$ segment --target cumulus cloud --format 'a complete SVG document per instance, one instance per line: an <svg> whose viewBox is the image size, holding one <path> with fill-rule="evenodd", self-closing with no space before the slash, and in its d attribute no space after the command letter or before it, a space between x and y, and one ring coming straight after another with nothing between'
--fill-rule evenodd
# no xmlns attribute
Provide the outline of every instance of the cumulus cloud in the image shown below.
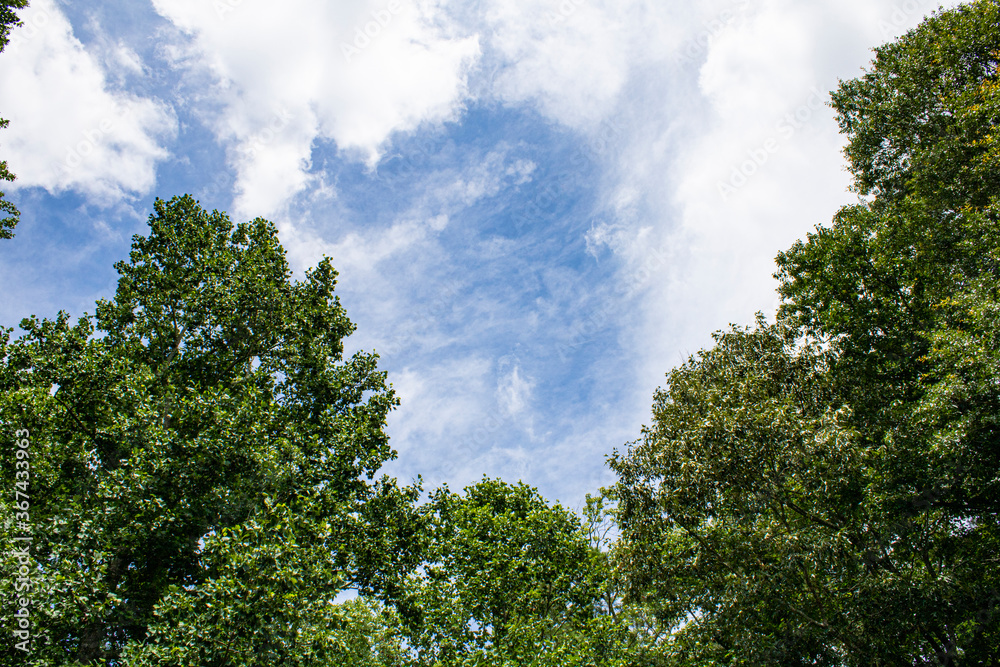
<svg viewBox="0 0 1000 667"><path fill-rule="evenodd" d="M216 95L223 109L209 119L217 135L231 146L231 161L238 174L237 210L255 215L272 213L310 185L311 151L324 140L374 166L391 134L454 118L465 98L467 71L480 52L477 37L456 35L433 0L377 0L331 3L320 0L289 0L278 11L266 0L153 0L157 11L190 37L179 55L191 66L209 70L216 82Z"/></svg>
<svg viewBox="0 0 1000 667"><path fill-rule="evenodd" d="M0 96L4 101L3 115L12 122L2 136L5 157L18 177L14 187L40 186L53 193L74 190L106 205L124 196L145 194L154 187L156 163L169 155L162 143L177 130L172 111L160 102L111 88L101 59L87 51L73 33L71 25L52 0L33 0L21 14L24 24L13 31L11 41L0 62ZM115 48L115 60L122 69L141 67L135 54L124 48Z"/></svg>

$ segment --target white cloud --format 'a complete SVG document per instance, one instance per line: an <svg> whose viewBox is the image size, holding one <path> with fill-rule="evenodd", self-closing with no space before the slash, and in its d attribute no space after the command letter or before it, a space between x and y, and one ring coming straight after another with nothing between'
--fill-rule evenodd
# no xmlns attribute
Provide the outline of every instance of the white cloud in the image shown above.
<svg viewBox="0 0 1000 667"><path fill-rule="evenodd" d="M786 0L761 0L739 18L715 29L700 56L698 72L678 73L673 81L664 81L660 88L684 91L690 102L681 105L668 94L643 100L643 105L668 109L669 122L653 121L630 126L630 138L617 172L621 183L643 190L647 220L671 248L679 249L664 280L653 283L645 304L645 325L627 334L646 351L639 374L650 389L660 383L665 372L711 340L708 334L731 323L749 323L757 309L772 315L776 304L773 257L818 224L827 224L840 206L853 200L841 150L845 141L826 102L839 80L857 77L872 58L871 47L884 41L881 34L896 5L889 1L851 0L836 4L810 4ZM926 1L924 10L909 13L897 30L915 26L932 7ZM670 148L657 156L649 149L661 140Z"/></svg>
<svg viewBox="0 0 1000 667"><path fill-rule="evenodd" d="M482 357L452 358L447 361L419 368L405 368L392 374L394 388L401 400L401 407L391 415L388 429L394 444L400 451L400 460L386 467L387 472L409 478L418 472L424 476L425 488L433 488L443 483L458 488L475 482L483 475L513 480L528 477L540 457L530 446L532 440L527 415L533 381L524 375L515 359L505 357L494 364ZM528 441L518 442L511 434L528 432ZM498 378L495 392L489 392L490 378L495 373Z"/></svg>
<svg viewBox="0 0 1000 667"><path fill-rule="evenodd" d="M489 35L490 54L496 59L491 64L491 93L509 103L533 103L543 113L568 127L590 131L615 110L634 68L648 62L663 59L680 45L688 12L685 6L650 0L568 0L541 3L530 0L493 0L487 4L485 34Z"/></svg>
<svg viewBox="0 0 1000 667"><path fill-rule="evenodd" d="M490 374L491 364L483 358L474 357L463 359L455 359L418 372L411 368L404 368L393 375L392 384L402 404L392 417L394 437L404 442L416 440L446 442L445 434L472 430L481 421L488 378Z"/></svg>
<svg viewBox="0 0 1000 667"><path fill-rule="evenodd" d="M330 3L319 0L289 0L278 11L266 0L153 0L158 12L191 36L184 58L210 70L217 83L215 92L224 107L212 121L217 135L233 146L231 160L238 173L238 212L250 215L271 215L310 184L310 153L317 141L333 141L342 151L352 151L373 167L392 133L454 118L465 98L466 73L480 52L476 36L455 36L432 0L363 1ZM267 131L277 118L287 118L279 130Z"/></svg>
<svg viewBox="0 0 1000 667"><path fill-rule="evenodd" d="M6 159L18 177L14 187L40 186L54 193L74 189L105 205L128 195L146 194L155 184L155 164L169 155L160 142L175 133L175 121L171 111L161 103L110 88L102 64L74 36L71 25L52 0L35 0L21 13L24 25L13 31L11 41L0 62L0 98L4 99L2 113L12 124L1 136ZM133 52L116 48L115 60L124 68L140 67Z"/></svg>

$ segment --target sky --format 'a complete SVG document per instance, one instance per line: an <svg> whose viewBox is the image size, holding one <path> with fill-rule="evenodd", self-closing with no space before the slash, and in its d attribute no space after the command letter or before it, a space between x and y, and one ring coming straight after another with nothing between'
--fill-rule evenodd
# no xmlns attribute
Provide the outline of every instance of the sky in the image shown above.
<svg viewBox="0 0 1000 667"><path fill-rule="evenodd" d="M14 327L26 315L85 314L117 287L113 263L127 257L133 234L144 234L154 199L190 193L207 209L227 210L237 223L261 216L274 222L297 276L328 255L340 273L337 293L358 330L346 342L346 352L374 351L401 401L387 428L398 457L384 469L406 483L420 474L425 487L464 487L485 475L534 485L548 498L579 509L585 495L615 481L604 457L639 437L650 418L653 394L669 370L711 343L711 332L775 314L774 256L854 201L829 92L870 65L874 48L903 34L940 6L929 0L291 0L279 4L257 0L32 0L0 60L0 114L12 122L0 135L0 155L19 178L4 188L23 213L13 241L0 241L0 326Z"/></svg>

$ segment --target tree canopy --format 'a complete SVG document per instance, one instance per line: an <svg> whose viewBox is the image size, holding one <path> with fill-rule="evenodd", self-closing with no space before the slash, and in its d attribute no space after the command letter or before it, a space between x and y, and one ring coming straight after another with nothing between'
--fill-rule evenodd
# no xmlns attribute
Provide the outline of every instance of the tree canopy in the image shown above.
<svg viewBox="0 0 1000 667"><path fill-rule="evenodd" d="M422 565L407 583L403 609L408 610L409 643L416 651L416 665L526 665L541 666L617 664L622 636L597 605L599 578L596 556L579 518L561 506L548 504L534 489L523 484L511 485L498 480L485 479L457 494L444 487L435 491L423 511L427 517Z"/></svg>
<svg viewBox="0 0 1000 667"><path fill-rule="evenodd" d="M718 334L715 345L670 373L655 399L653 424L629 451L610 460L620 477L622 548L632 597L646 600L675 624L674 653L684 664L995 665L1000 638L1000 524L1000 444L997 427L1000 368L996 351L999 156L996 149L1000 3L989 0L938 13L896 42L879 48L871 70L859 79L842 83L832 99L849 142L846 153L860 201L778 257L781 305L777 322Z"/></svg>
<svg viewBox="0 0 1000 667"><path fill-rule="evenodd" d="M322 631L339 613L328 604L345 588L389 590L392 578L407 570L406 524L416 489L400 490L390 478L372 479L383 463L395 456L382 427L397 401L370 353L342 359L343 340L354 328L334 294L337 273L325 259L301 281L293 281L273 225L261 219L233 226L226 214L205 212L187 196L156 202L148 237L135 237L130 258L115 265L120 275L116 295L73 324L64 312L54 320L24 319L22 337L12 340L8 329L0 339L0 429L9 441L20 428L31 432L31 470L36 664L336 664L336 649ZM11 618L13 577L2 580L4 617ZM4 466L4 479L11 489L15 470ZM7 664L13 664L13 647L4 644ZM8 554L5 572L18 569Z"/></svg>

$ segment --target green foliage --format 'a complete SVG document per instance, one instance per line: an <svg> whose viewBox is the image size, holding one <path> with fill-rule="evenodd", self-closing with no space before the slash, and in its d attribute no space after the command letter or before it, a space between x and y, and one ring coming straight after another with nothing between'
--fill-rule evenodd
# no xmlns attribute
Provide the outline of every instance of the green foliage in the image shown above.
<svg viewBox="0 0 1000 667"><path fill-rule="evenodd" d="M615 455L610 463L619 475L620 521L624 536L621 557L629 575L630 597L647 604L674 629L671 648L686 660L744 661L748 664L783 664L786 653L807 652L814 664L838 665L836 652L820 650L827 626L849 636L856 631L836 608L837 593L852 587L855 572L842 566L858 519L859 486L854 473L859 463L853 435L846 423L847 411L830 406L831 388L824 374L829 355L814 345L800 350L790 329L760 322L755 330L737 330L716 336L717 345L668 374L668 387L657 392L654 404L654 424L625 457Z"/></svg>
<svg viewBox="0 0 1000 667"><path fill-rule="evenodd" d="M617 534L621 520L621 508L614 488L603 488L598 496L587 495L583 513L585 530L591 549L592 580L595 593L595 606L599 618L605 625L604 636L613 638L614 648L608 654L614 657L607 664L634 667L661 667L675 664L671 633L676 628L675 617L651 596L644 596L637 586L628 591L631 560L627 543L619 540Z"/></svg>
<svg viewBox="0 0 1000 667"><path fill-rule="evenodd" d="M630 599L674 626L669 651L680 664L803 665L995 665L1000 634L1000 438L1000 359L997 354L1000 163L995 134L999 119L1000 2L983 0L935 16L895 43L879 48L872 70L859 80L844 82L832 98L849 141L846 153L861 201L778 257L781 305L778 323L716 335L716 345L672 372L654 400L654 423L626 453L613 456L623 540L618 549Z"/></svg>
<svg viewBox="0 0 1000 667"><path fill-rule="evenodd" d="M958 209L966 205L983 206L996 196L1000 176L995 169L997 157L996 121L1000 103L997 65L1000 60L1000 5L994 0L979 0L939 14L895 42L876 49L874 65L864 77L843 83L833 95L833 106L839 113L841 130L851 138L845 153L859 193L876 196L881 203L892 203L908 196Z"/></svg>
<svg viewBox="0 0 1000 667"><path fill-rule="evenodd" d="M28 6L28 0L0 0L0 52L4 49L9 42L11 28L22 25L15 10L24 8Z"/></svg>
<svg viewBox="0 0 1000 667"><path fill-rule="evenodd" d="M86 316L73 325L64 312L54 320L24 319L22 337L12 340L8 329L0 340L0 437L10 443L17 428L31 431L31 507L35 639L31 665L120 664L126 655L140 664L185 665L321 664L341 648L321 631L337 612L328 605L344 587L365 590L397 580L412 565L406 531L418 489L398 489L392 479L371 480L383 463L395 456L383 430L386 417L397 401L370 353L342 359L342 339L354 330L333 292L337 275L326 258L301 281L293 281L273 224L261 219L235 226L221 212L206 213L188 196L156 202L148 237L135 237L129 261L116 264L120 278L115 298L98 302L96 317ZM10 627L14 562L6 558L2 578L2 623ZM2 481L10 489L14 481L13 457L4 457ZM19 661L8 642L0 659L3 665ZM13 517L9 497L0 510ZM7 523L5 540L16 527Z"/></svg>
<svg viewBox="0 0 1000 667"><path fill-rule="evenodd" d="M459 495L444 488L436 491L425 509L428 513L424 564L412 578L403 608L409 629L409 639L419 665L513 666L612 665L620 650L621 634L608 617L597 613L594 558L578 517L558 505L550 506L531 487L485 479Z"/></svg>

